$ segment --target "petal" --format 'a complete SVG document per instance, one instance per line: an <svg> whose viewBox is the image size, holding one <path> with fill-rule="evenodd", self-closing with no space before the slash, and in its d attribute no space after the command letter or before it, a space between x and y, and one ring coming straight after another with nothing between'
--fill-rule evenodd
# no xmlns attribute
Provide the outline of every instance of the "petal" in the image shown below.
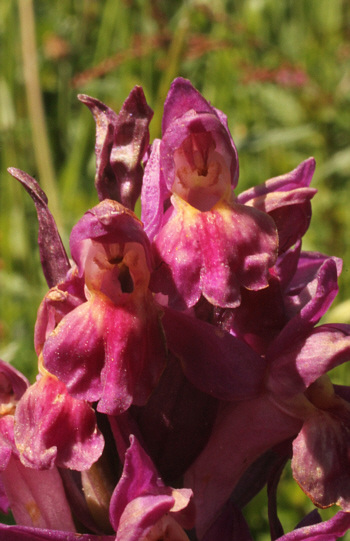
<svg viewBox="0 0 350 541"><path fill-rule="evenodd" d="M179 312L166 309L162 320L170 351L180 359L185 375L193 385L202 391L222 400L244 400L261 394L266 367L264 360L243 342L228 333L209 324Z"/></svg>
<svg viewBox="0 0 350 541"><path fill-rule="evenodd" d="M216 204L210 212L201 212L195 209L177 196L171 197L176 210L155 239L156 259L156 269L152 278L152 288L170 296L169 305L183 310L184 304L191 307L198 301L201 293L205 296L210 303L223 307L237 307L240 303L240 284L249 289L258 290L268 286L269 268L274 265L277 255L277 235L273 221L266 214L241 205L230 206L223 202Z"/></svg>
<svg viewBox="0 0 350 541"><path fill-rule="evenodd" d="M8 466L2 474L2 478L7 496L10 503L11 510L17 523L23 526L33 526L37 528L46 528L68 532L75 532L75 528L60 476L57 467L47 471L38 471L31 468L27 468L22 465L18 459L12 457ZM2 534L0 529L0 540ZM13 539L12 536L6 539Z"/></svg>
<svg viewBox="0 0 350 541"><path fill-rule="evenodd" d="M151 528L148 532L147 537L147 541L157 541L165 539L168 541L189 541L188 536L176 520L172 516L168 515L163 515ZM119 531L118 534L117 539L121 541L125 540L125 534L123 529L122 529L119 537ZM136 531L135 536L137 537L133 537L134 541L136 541L139 539L138 535L139 535ZM145 527L142 527L142 531L144 531Z"/></svg>
<svg viewBox="0 0 350 541"><path fill-rule="evenodd" d="M291 281L288 285L287 294L291 296L298 294L313 280L316 278L324 262L331 259L335 262L337 275L340 276L342 268L342 261L340 258L327 256L318 252L308 252L302 251L300 254L296 270Z"/></svg>
<svg viewBox="0 0 350 541"><path fill-rule="evenodd" d="M350 442L349 430L350 422L350 406L339 398L333 407L326 411L316 410L312 416L305 422L298 436L293 443L293 452L292 469L294 478L316 506L324 508L336 504L341 506L344 511L350 511L350 492L349 455L348 451Z"/></svg>
<svg viewBox="0 0 350 541"><path fill-rule="evenodd" d="M16 449L14 443L14 420L13 415L6 415L0 419L0 472L3 472L7 467L10 459L13 453L17 454Z"/></svg>
<svg viewBox="0 0 350 541"><path fill-rule="evenodd" d="M312 526L308 526L297 529L279 538L277 541L335 541L340 538L350 529L350 513L343 512L339 511L334 517L327 521L316 524Z"/></svg>
<svg viewBox="0 0 350 541"><path fill-rule="evenodd" d="M308 188L311 182L315 169L316 163L314 158L309 158L303 162L295 169L288 173L268 180L262 184L254 187L238 195L237 202L245 204L257 197L260 197L273 192L286 192L303 188Z"/></svg>
<svg viewBox="0 0 350 541"><path fill-rule="evenodd" d="M224 407L218 417L207 445L189 469L184 478L185 486L192 488L197 512L196 531L200 539L213 523L219 511L229 497L245 470L262 454L275 445L297 434L301 427L301 421L284 413L266 395L254 400L228 404Z"/></svg>
<svg viewBox="0 0 350 541"><path fill-rule="evenodd" d="M289 298L290 303L288 307L287 298L285 301L287 312L290 319L281 332L271 345L267 353L268 358L273 362L285 352L289 345L296 341L300 341L303 337L307 336L315 325L328 309L335 297L338 291L337 274L337 266L335 261L330 258L325 261L321 266L315 279L302 290L299 296Z"/></svg>
<svg viewBox="0 0 350 541"><path fill-rule="evenodd" d="M143 173L141 162L149 143L149 124L153 116L153 111L148 105L141 86L135 86L124 103L118 115L118 120L115 131L114 143L112 149L110 160L115 176L121 186L120 190L121 194L120 202L125 206L133 210L136 202L140 195Z"/></svg>
<svg viewBox="0 0 350 541"><path fill-rule="evenodd" d="M305 234L309 226L311 218L311 205L310 201L317 191L309 188L302 188L288 192L279 192L269 193L249 201L247 205L251 206L261 211L268 213L274 220L276 224L279 236L279 252L283 253L292 246Z"/></svg>
<svg viewBox="0 0 350 541"><path fill-rule="evenodd" d="M132 211L124 207L115 201L106 199L98 205L86 213L73 228L70 237L70 247L72 256L78 266L80 276L84 275L84 267L86 255L85 243L83 241L88 239L107 244L124 244L130 242L140 243L144 250L150 270L152 265L149 256L150 244L141 222Z"/></svg>
<svg viewBox="0 0 350 541"><path fill-rule="evenodd" d="M110 507L111 523L117 532L119 522L126 506L137 497L148 492L153 493L158 492L159 487L164 487L164 484L158 476L157 471L153 463L141 446L135 436L130 435L130 445L126 452L122 476L113 494ZM167 496L166 501L170 498L170 505L169 510L174 504L174 498Z"/></svg>
<svg viewBox="0 0 350 541"><path fill-rule="evenodd" d="M197 114L204 113L208 113L218 117L228 136L234 157L234 163L232 183L234 188L238 180L238 158L236 149L230 133L228 127L227 119L226 115L219 110L211 106L209 102L195 89L189 80L178 77L173 82L171 86L164 105L164 113L162 123L162 131L163 136L176 120L182 117L191 110Z"/></svg>
<svg viewBox="0 0 350 541"><path fill-rule="evenodd" d="M98 100L86 95L80 94L77 98L90 109L96 123L96 142L95 146L96 162L96 170L95 183L100 201L106 198L113 199L120 201L120 187L115 178L113 170L110 163L110 156L114 140L115 127L118 121L118 116L114 111Z"/></svg>
<svg viewBox="0 0 350 541"><path fill-rule="evenodd" d="M0 472L3 472L6 468L12 455L13 454L18 455L17 450L15 446L14 439L14 419L13 415L6 415L0 418Z"/></svg>
<svg viewBox="0 0 350 541"><path fill-rule="evenodd" d="M94 294L89 300L68 314L60 323L46 341L43 350L44 367L65 383L70 394L76 398L91 401L100 400L97 408L100 412L116 415L128 409L132 402L139 405L144 404L153 390L164 368L166 360L166 347L160 324L161 313L150 296L135 299L130 295L121 306L116 306L102 295Z"/></svg>
<svg viewBox="0 0 350 541"><path fill-rule="evenodd" d="M82 525L90 531L96 533L101 533L101 531L92 517L82 488L82 477L81 473L74 470L60 468L59 472L61 477L67 499L70 507L74 512L74 518Z"/></svg>
<svg viewBox="0 0 350 541"><path fill-rule="evenodd" d="M165 366L166 358L166 347L160 323L160 312L150 296L148 302L134 302L120 308L114 307L110 311L108 321L106 319L106 353L105 364L101 374L101 383L102 387L101 398L97 407L98 411L112 415L117 415L127 410L131 403L138 405L144 405L155 387Z"/></svg>
<svg viewBox="0 0 350 541"><path fill-rule="evenodd" d="M93 295L88 302L82 304L66 315L45 342L42 354L45 368L60 379L66 385L69 392L76 398L92 401L99 400L102 391L101 378L100 374L105 362L105 344L103 334L105 325L114 307L98 295Z"/></svg>
<svg viewBox="0 0 350 541"><path fill-rule="evenodd" d="M241 477L234 490L229 500L241 509L242 509L265 487L269 479L277 469L282 459L285 461L291 458L292 453L290 440L286 440L262 454L252 463Z"/></svg>
<svg viewBox="0 0 350 541"><path fill-rule="evenodd" d="M8 168L9 173L21 183L32 198L35 204L37 212L39 224L38 240L41 264L43 269L43 273L50 288L63 281L70 268L69 261L58 231L55 221L48 207L47 197L35 180L23 171L13 168Z"/></svg>
<svg viewBox="0 0 350 541"><path fill-rule="evenodd" d="M248 525L240 509L234 505L229 501L223 508L219 516L203 537L201 541L234 541L239 539L241 541L254 541L250 533Z"/></svg>
<svg viewBox="0 0 350 541"><path fill-rule="evenodd" d="M275 267L274 271L279 280L282 292L286 290L288 285L291 281L297 271L300 256L301 248L301 240L298 240L295 245L282 254L279 254ZM303 285L304 288L307 283L307 281Z"/></svg>
<svg viewBox="0 0 350 541"><path fill-rule="evenodd" d="M169 511L172 505L174 499L169 496L159 495L153 495L149 494L135 499L128 504L120 520L117 531L116 541L139 541L146 538L152 529ZM173 539L172 541L178 541L178 538ZM182 540L180 537L179 541L186 541Z"/></svg>
<svg viewBox="0 0 350 541"><path fill-rule="evenodd" d="M203 258L198 231L199 223L199 211L186 204L182 204L180 199L173 196L176 212L166 225L162 228L156 238L154 246L155 252L155 270L151 278L150 287L155 291L170 295L169 304L182 310L187 306L193 306L200 298L200 270L203 263Z"/></svg>
<svg viewBox="0 0 350 541"><path fill-rule="evenodd" d="M231 140L225 127L221 122L216 114L204 113L196 113L192 108L181 117L173 121L164 134L160 144L160 165L165 181L167 187L171 192L175 181L177 170L175 158L175 152L192 136L201 136L206 134L212 138L216 154L221 157L221 165L225 164L229 173L228 188L233 186L234 179L237 179L237 171L238 165L236 148L232 147Z"/></svg>
<svg viewBox="0 0 350 541"><path fill-rule="evenodd" d="M188 506L192 495L191 491L183 489L175 490L165 486L159 478L155 467L134 436L130 436L130 446L126 453L122 476L112 496L110 510L110 520L117 533L117 541L138 541L144 538L162 517L171 511L174 516Z"/></svg>
<svg viewBox="0 0 350 541"><path fill-rule="evenodd" d="M83 294L84 284L83 280L75 272L71 284L74 287L65 288L67 282L51 289L45 296L38 310L34 334L34 343L36 352L38 356L40 355L46 340L64 316L87 300ZM77 267L73 268L77 271ZM72 293L68 290L73 290Z"/></svg>
<svg viewBox="0 0 350 541"><path fill-rule="evenodd" d="M118 115L98 100L84 95L79 95L78 98L90 108L96 123L96 174L95 183L100 201L107 199L114 200L133 210L141 189L142 173L141 161L148 145L149 139L149 132L148 128L153 112L147 104L142 88L135 86L124 103Z"/></svg>
<svg viewBox="0 0 350 541"><path fill-rule="evenodd" d="M350 402L350 386L344 385L338 385L334 384L333 387L336 394L348 402Z"/></svg>
<svg viewBox="0 0 350 541"><path fill-rule="evenodd" d="M315 510L310 511L298 524L295 529L299 528L303 528L309 526L313 526L313 525L322 523L322 519L320 514L317 509L313 509Z"/></svg>
<svg viewBox="0 0 350 541"><path fill-rule="evenodd" d="M86 403L73 398L68 394L64 385L55 378L49 375L43 377L26 391L17 407L15 417L15 440L22 462L25 466L40 469L51 469L55 463L59 466L75 469L79 471L89 469L101 454L104 446L104 440L97 427L94 410Z"/></svg>
<svg viewBox="0 0 350 541"><path fill-rule="evenodd" d="M14 395L15 399L19 400L29 385L27 378L20 372L7 362L0 360L0 409L2 402L7 401L7 397Z"/></svg>
<svg viewBox="0 0 350 541"><path fill-rule="evenodd" d="M6 514L8 513L10 505L10 503L6 494L4 486L0 475L0 509L1 513Z"/></svg>
<svg viewBox="0 0 350 541"><path fill-rule="evenodd" d="M202 225L200 232L200 239L204 261L201 276L202 292L209 302L215 305L234 308L240 303L239 285L248 289L258 290L268 286L269 269L274 265L277 255L277 237L274 223L267 215L244 206L233 204L232 208L222 202L214 207L211 212L201 213Z"/></svg>
<svg viewBox="0 0 350 541"><path fill-rule="evenodd" d="M309 187L315 168L315 160L311 158L301 163L296 169L289 173L269 180L244 192L237 197L237 202L245 204L269 213L276 223L279 234L279 251L282 253L292 246L299 239L304 235L309 226L311 215L311 206L310 201L317 191Z"/></svg>
<svg viewBox="0 0 350 541"><path fill-rule="evenodd" d="M318 327L306 336L302 334L299 339L295 338L293 342L284 345L283 350L271 357L271 365L267 385L272 392L282 398L287 398L303 392L317 379L332 369L349 360L350 354L350 325L333 325L329 324Z"/></svg>
<svg viewBox="0 0 350 541"><path fill-rule="evenodd" d="M220 324L225 330L229 330L234 336L243 340L255 351L261 355L265 355L268 348L272 341L276 338L288 321L279 280L272 276L269 281L269 286L258 291L252 291L241 288L241 302L240 306L233 310L227 309L219 320Z"/></svg>
<svg viewBox="0 0 350 541"><path fill-rule="evenodd" d="M157 139L153 141L150 157L145 167L141 196L141 204L142 210L141 215L141 219L144 224L146 234L152 242L154 237L158 232L162 223L164 211L164 203L171 195L165 184L164 177L160 165L160 140Z"/></svg>
<svg viewBox="0 0 350 541"><path fill-rule="evenodd" d="M168 362L159 382L145 406L131 408L131 414L136 420L148 452L165 482L170 484L180 477L198 455L208 440L216 416L218 401L208 394L198 390L185 376L180 363L173 355L169 355Z"/></svg>
<svg viewBox="0 0 350 541"><path fill-rule="evenodd" d="M164 105L164 113L162 121L162 132L164 134L171 124L177 119L183 116L187 112L192 109L197 113L213 113L214 109L204 97L193 86L189 80L179 77L172 82L172 83Z"/></svg>
<svg viewBox="0 0 350 541"><path fill-rule="evenodd" d="M29 385L28 381L23 375L10 365L0 360L0 472L2 472L7 468L12 455L18 455L14 442L14 417L13 417L18 400L22 397Z"/></svg>
<svg viewBox="0 0 350 541"><path fill-rule="evenodd" d="M271 535L271 539L276 539L278 536L283 535L284 532L282 524L278 517L277 506L277 490L280 479L287 462L291 457L287 454L281 456L276 461L272 469L269 474L267 486L268 502L268 516Z"/></svg>
<svg viewBox="0 0 350 541"><path fill-rule="evenodd" d="M239 167L238 154L231 134L229 129L227 115L225 114L220 110L216 108L214 108L215 111L221 122L224 126L225 127L227 132L233 149L235 154L235 162L236 166L234 174L232 181L232 186L234 189L237 185L239 176Z"/></svg>

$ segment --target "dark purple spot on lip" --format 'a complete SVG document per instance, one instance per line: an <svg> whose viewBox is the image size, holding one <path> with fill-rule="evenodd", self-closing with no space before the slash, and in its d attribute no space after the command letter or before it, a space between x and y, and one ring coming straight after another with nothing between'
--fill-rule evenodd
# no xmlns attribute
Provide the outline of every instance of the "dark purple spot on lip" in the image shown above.
<svg viewBox="0 0 350 541"><path fill-rule="evenodd" d="M122 292L125 293L132 293L134 290L134 284L128 266L124 264L123 263L120 267L120 272L118 277L121 287Z"/></svg>
<svg viewBox="0 0 350 541"><path fill-rule="evenodd" d="M108 262L113 265L116 264L120 264L123 260L123 256L119 256L112 258L108 259Z"/></svg>

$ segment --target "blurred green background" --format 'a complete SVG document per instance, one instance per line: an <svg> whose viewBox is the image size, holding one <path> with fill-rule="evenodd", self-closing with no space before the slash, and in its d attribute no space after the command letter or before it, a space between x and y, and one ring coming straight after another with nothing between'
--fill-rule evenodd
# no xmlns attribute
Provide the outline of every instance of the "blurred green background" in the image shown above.
<svg viewBox="0 0 350 541"><path fill-rule="evenodd" d="M22 370L33 380L36 373L36 360L33 348L33 329L37 308L47 288L41 273L36 238L37 226L35 208L28 194L5 170L11 166L22 169L38 179L46 193L67 247L70 228L87 209L98 202L94 187L94 123L90 113L75 97L80 92L96 97L118 112L133 85L141 85L155 114L152 124L152 137L159 135L163 103L171 81L179 75L189 78L211 103L227 114L231 131L239 152L241 173L237 192L294 168L310 155L316 157L317 167L313 185L320 190L313 203L312 225L304 240L304 248L342 257L345 262L338 299L327 317L329 321L350 322L350 204L350 2L346 0L195 0L186 2L178 0L5 0L0 5L0 356ZM280 493L283 524L291 530L311 505L286 474ZM262 541L268 539L266 498L261 494L247 511L255 539ZM350 383L350 374L342 367L333 376L337 382Z"/></svg>

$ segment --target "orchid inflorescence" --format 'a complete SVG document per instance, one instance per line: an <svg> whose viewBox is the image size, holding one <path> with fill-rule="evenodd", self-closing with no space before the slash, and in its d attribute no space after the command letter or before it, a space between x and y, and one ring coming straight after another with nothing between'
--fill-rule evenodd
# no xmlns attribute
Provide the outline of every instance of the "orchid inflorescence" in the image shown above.
<svg viewBox="0 0 350 541"><path fill-rule="evenodd" d="M337 539L350 529L350 387L332 385L327 372L350 358L350 325L341 324L317 324L337 295L341 259L300 249L311 219L311 200L317 191L309 186L316 166L312 157L295 169L235 196L239 158L224 114L207 102L188 80L176 78L165 101L161 138L149 143L149 125L153 114L140 87L134 87L118 115L95 98L82 95L78 98L92 111L96 124L96 188L100 202L80 219L70 234L71 261L67 255L43 191L32 177L17 169L8 169L32 196L38 213L40 258L49 289L38 310L34 339L39 373L34 385L7 363L1 361L0 476L0 509L6 513L10 507L17 525L0 525L0 540L165 541L248 541L252 538L242 509L267 484L269 525L272 539L329 541ZM276 492L281 474L290 458L294 478L316 507L341 506L334 517L324 522L315 507L292 532L285 533L278 517ZM141 221L133 211L140 195L142 206Z"/></svg>

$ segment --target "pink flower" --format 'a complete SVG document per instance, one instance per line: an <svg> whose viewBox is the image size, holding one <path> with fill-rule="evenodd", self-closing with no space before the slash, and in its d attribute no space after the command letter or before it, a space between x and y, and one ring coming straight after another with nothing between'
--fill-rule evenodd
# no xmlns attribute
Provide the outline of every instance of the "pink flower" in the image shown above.
<svg viewBox="0 0 350 541"><path fill-rule="evenodd" d="M169 304L180 309L193 306L202 294L210 303L223 307L238 307L241 298L240 286L257 291L268 286L269 269L276 261L278 240L274 222L266 213L237 203L231 193L238 180L238 162L236 150L227 126L226 116L211 106L187 80L179 78L173 82L165 104L163 122L163 136L161 141L155 141L145 170L142 198L143 209L142 218L145 224L145 230L153 242L156 269L151 281L153 289L169 296Z"/></svg>

